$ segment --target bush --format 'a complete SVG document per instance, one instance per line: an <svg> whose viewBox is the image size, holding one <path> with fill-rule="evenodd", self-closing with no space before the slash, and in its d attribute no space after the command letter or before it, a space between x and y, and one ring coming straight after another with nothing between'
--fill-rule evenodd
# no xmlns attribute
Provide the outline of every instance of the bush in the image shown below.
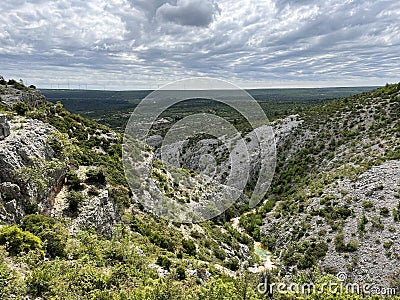
<svg viewBox="0 0 400 300"><path fill-rule="evenodd" d="M28 215L22 219L21 224L21 228L26 231L30 232L35 235L39 237L45 244L47 252L51 257L65 257L65 249L68 237L68 233L67 229L54 219L40 215Z"/></svg>
<svg viewBox="0 0 400 300"><path fill-rule="evenodd" d="M359 222L358 229L360 232L364 232L365 230L365 226L368 222L368 220L366 216L364 215L366 214L363 214Z"/></svg>
<svg viewBox="0 0 400 300"><path fill-rule="evenodd" d="M75 214L78 212L81 205L84 200L84 198L82 194L78 192L74 191L71 191L66 197L69 207L69 211L70 209L71 213Z"/></svg>
<svg viewBox="0 0 400 300"><path fill-rule="evenodd" d="M382 207L380 210L380 214L385 217L388 217L390 213L388 208L386 207Z"/></svg>
<svg viewBox="0 0 400 300"><path fill-rule="evenodd" d="M229 259L226 263L225 261L225 267L226 267L231 270L234 271L240 270L239 269L239 263L238 259L234 258Z"/></svg>
<svg viewBox="0 0 400 300"><path fill-rule="evenodd" d="M26 291L23 279L18 272L8 265L10 264L5 261L8 255L6 251L4 246L0 246L0 299L23 299L23 296L26 295Z"/></svg>
<svg viewBox="0 0 400 300"><path fill-rule="evenodd" d="M159 256L157 259L157 264L167 270L170 270L170 266L172 265L171 259L170 261L166 256Z"/></svg>
<svg viewBox="0 0 400 300"><path fill-rule="evenodd" d="M18 115L25 116L25 115L29 110L29 106L24 102L18 102L13 105L13 111L15 111Z"/></svg>
<svg viewBox="0 0 400 300"><path fill-rule="evenodd" d="M221 259L219 260L223 260L226 258L226 254L225 251L217 247L213 250L213 251L216 258Z"/></svg>
<svg viewBox="0 0 400 300"><path fill-rule="evenodd" d="M193 241L184 239L182 242L182 246L184 250L184 252L190 255L194 256L196 253L196 247Z"/></svg>
<svg viewBox="0 0 400 300"><path fill-rule="evenodd" d="M87 177L86 182L89 184L96 184L105 185L106 183L106 178L102 170L96 170L90 169L86 174Z"/></svg>
<svg viewBox="0 0 400 300"><path fill-rule="evenodd" d="M353 239L352 240L351 239L347 245L346 250L348 252L353 252L357 250L359 246L359 242L357 240Z"/></svg>
<svg viewBox="0 0 400 300"><path fill-rule="evenodd" d="M364 201L362 204L363 208L367 210L371 210L374 206L372 202L370 201Z"/></svg>
<svg viewBox="0 0 400 300"><path fill-rule="evenodd" d="M77 191L82 189L81 182L81 181L78 176L74 171L68 171L66 175L67 181L67 185L71 186L70 187L70 189Z"/></svg>
<svg viewBox="0 0 400 300"><path fill-rule="evenodd" d="M42 242L40 238L36 236L29 232L24 231L16 225L6 226L0 228L0 245L6 245L6 249L10 254L15 256L23 252L27 253L32 250L37 250L42 251Z"/></svg>
<svg viewBox="0 0 400 300"><path fill-rule="evenodd" d="M358 241L354 239L350 240L348 244L346 245L344 242L344 237L343 233L340 233L335 236L335 248L337 252L353 252L357 250L359 245L359 243Z"/></svg>
<svg viewBox="0 0 400 300"><path fill-rule="evenodd" d="M129 207L130 205L129 191L126 187L122 186L117 186L115 187L111 187L109 190L109 194L114 200L118 205L120 210L124 210L124 209Z"/></svg>
<svg viewBox="0 0 400 300"><path fill-rule="evenodd" d="M178 281L179 280L185 280L186 278L186 271L184 266L183 265L179 265L176 269L176 273Z"/></svg>

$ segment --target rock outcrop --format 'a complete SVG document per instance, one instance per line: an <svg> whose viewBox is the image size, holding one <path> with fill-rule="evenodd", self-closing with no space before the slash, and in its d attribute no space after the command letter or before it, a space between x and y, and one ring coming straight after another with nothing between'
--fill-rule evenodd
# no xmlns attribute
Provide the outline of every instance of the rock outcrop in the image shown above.
<svg viewBox="0 0 400 300"><path fill-rule="evenodd" d="M8 107L12 108L14 104L19 102L23 102L32 107L37 107L41 105L46 103L46 99L39 91L27 88L21 89L16 88L12 85L6 85L1 88L2 94L0 99L0 103Z"/></svg>
<svg viewBox="0 0 400 300"><path fill-rule="evenodd" d="M56 128L37 120L28 119L20 117L16 117L12 122L9 136L5 139L0 141L0 189L2 206L0 209L0 220L7 222L17 222L26 213L30 213L38 210L42 212L48 205L48 197L53 189L53 186L65 176L65 167L61 161L53 164L52 168L48 168L50 163L53 161L55 154L49 143L49 139Z"/></svg>
<svg viewBox="0 0 400 300"><path fill-rule="evenodd" d="M10 135L10 126L5 115L1 114L0 115L0 140L3 140Z"/></svg>

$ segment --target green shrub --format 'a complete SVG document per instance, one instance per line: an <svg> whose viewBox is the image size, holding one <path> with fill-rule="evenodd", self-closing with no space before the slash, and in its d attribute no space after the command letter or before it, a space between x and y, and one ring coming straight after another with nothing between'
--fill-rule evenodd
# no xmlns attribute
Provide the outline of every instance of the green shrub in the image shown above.
<svg viewBox="0 0 400 300"><path fill-rule="evenodd" d="M86 182L89 184L96 184L105 185L106 183L106 178L102 170L96 169L97 170L91 169L86 174L87 177Z"/></svg>
<svg viewBox="0 0 400 300"><path fill-rule="evenodd" d="M358 241L354 239L350 240L348 244L345 244L344 241L344 237L343 233L340 233L335 236L335 248L337 252L353 252L357 250L359 245L359 243Z"/></svg>
<svg viewBox="0 0 400 300"><path fill-rule="evenodd" d="M382 207L381 210L381 216L386 217L388 217L390 213L388 208L385 206L386 207Z"/></svg>
<svg viewBox="0 0 400 300"><path fill-rule="evenodd" d="M186 278L186 269L183 265L179 265L176 269L176 273L178 281L179 280L185 280Z"/></svg>
<svg viewBox="0 0 400 300"><path fill-rule="evenodd" d="M67 171L66 177L67 181L66 184L70 186L70 189L77 191L82 189L81 182L81 181L78 176L74 171L69 171L68 173Z"/></svg>
<svg viewBox="0 0 400 300"><path fill-rule="evenodd" d="M383 245L384 247L384 248L388 250L389 249L390 249L393 244L393 241L386 241L386 243L385 241Z"/></svg>
<svg viewBox="0 0 400 300"><path fill-rule="evenodd" d="M13 111L15 111L18 115L25 116L25 115L29 110L29 106L24 102L18 102L13 105Z"/></svg>
<svg viewBox="0 0 400 300"><path fill-rule="evenodd" d="M353 252L357 250L359 246L359 242L357 240L353 239L351 240L350 240L346 247L346 251L349 252Z"/></svg>
<svg viewBox="0 0 400 300"><path fill-rule="evenodd" d="M15 256L23 252L27 253L32 250L37 250L42 251L42 242L40 238L27 231L24 231L16 225L6 226L0 228L0 245L6 245L6 249L10 254Z"/></svg>
<svg viewBox="0 0 400 300"><path fill-rule="evenodd" d="M358 225L358 229L360 232L364 232L365 230L365 226L368 222L368 220L366 216L364 215L366 214L363 214L360 220Z"/></svg>
<svg viewBox="0 0 400 300"><path fill-rule="evenodd" d="M23 299L23 296L26 295L26 290L24 282L20 275L8 265L5 261L8 255L5 249L5 246L0 246L0 299Z"/></svg>
<svg viewBox="0 0 400 300"><path fill-rule="evenodd" d="M129 207L130 203L129 193L129 189L123 186L117 186L115 187L111 187L109 190L109 194L114 200L118 205L121 210L122 210Z"/></svg>
<svg viewBox="0 0 400 300"><path fill-rule="evenodd" d="M84 198L82 194L76 191L70 191L66 197L67 203L68 201L68 206L71 213L74 214L78 213L79 210L84 200Z"/></svg>
<svg viewBox="0 0 400 300"><path fill-rule="evenodd" d="M195 230L190 233L191 237L196 238L194 239L198 239L202 238L202 235L199 231Z"/></svg>
<svg viewBox="0 0 400 300"><path fill-rule="evenodd" d="M159 256L157 259L157 264L167 270L170 270L170 265L171 267L172 263L170 259L167 258L169 257L163 256Z"/></svg>
<svg viewBox="0 0 400 300"><path fill-rule="evenodd" d="M68 237L68 231L63 225L52 218L47 217L40 215L28 215L22 219L21 224L21 228L26 231L28 231L37 236L43 241L47 252L51 257L65 257L65 249Z"/></svg>
<svg viewBox="0 0 400 300"><path fill-rule="evenodd" d="M235 271L239 270L239 262L237 258L231 258L227 261L226 261L224 265L229 269L233 271Z"/></svg>
<svg viewBox="0 0 400 300"><path fill-rule="evenodd" d="M182 242L183 251L189 255L194 256L196 253L196 247L193 241L191 240L184 239Z"/></svg>
<svg viewBox="0 0 400 300"><path fill-rule="evenodd" d="M374 206L372 202L370 201L364 201L362 204L363 208L367 210L370 210L374 208Z"/></svg>
<svg viewBox="0 0 400 300"><path fill-rule="evenodd" d="M221 260L225 260L226 256L226 255L225 251L217 247L216 246L214 250L213 248L213 250L215 257Z"/></svg>

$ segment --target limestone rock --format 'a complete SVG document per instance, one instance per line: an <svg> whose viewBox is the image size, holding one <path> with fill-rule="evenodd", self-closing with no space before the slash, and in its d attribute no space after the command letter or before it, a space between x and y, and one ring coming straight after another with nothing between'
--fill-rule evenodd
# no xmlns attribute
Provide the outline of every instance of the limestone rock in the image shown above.
<svg viewBox="0 0 400 300"><path fill-rule="evenodd" d="M49 196L54 193L54 186L58 184L65 174L65 167L61 167L46 175L45 180L50 183L42 190L38 190L34 183L30 180L24 183L17 178L16 174L21 168L32 167L37 161L48 162L52 160L55 154L48 141L51 135L56 129L50 125L37 120L28 119L17 117L12 120L10 134L6 139L0 140L0 186L2 213L0 211L0 220L8 223L19 221L25 214L26 208L33 205L41 212L50 205ZM31 212L29 208L27 213Z"/></svg>
<svg viewBox="0 0 400 300"><path fill-rule="evenodd" d="M1 114L0 115L0 140L4 140L6 138L10 135L10 126L5 115Z"/></svg>

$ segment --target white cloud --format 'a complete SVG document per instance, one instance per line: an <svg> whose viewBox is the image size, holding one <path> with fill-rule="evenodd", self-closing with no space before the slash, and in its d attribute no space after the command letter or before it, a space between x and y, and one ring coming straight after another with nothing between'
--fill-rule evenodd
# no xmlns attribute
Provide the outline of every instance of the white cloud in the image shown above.
<svg viewBox="0 0 400 300"><path fill-rule="evenodd" d="M101 86L106 82L108 88L126 88L153 87L172 79L179 79L189 76L213 76L242 83L259 82L264 85L294 84L325 85L381 84L387 81L399 81L400 67L396 53L400 53L400 23L400 2L388 0L350 0L346 1L334 0L319 2L308 0L262 0L258 1L238 0L91 0L84 1L50 0L25 1L18 0L4 0L0 14L0 45L1 73L6 76L21 77L39 85L57 81L84 81Z"/></svg>

